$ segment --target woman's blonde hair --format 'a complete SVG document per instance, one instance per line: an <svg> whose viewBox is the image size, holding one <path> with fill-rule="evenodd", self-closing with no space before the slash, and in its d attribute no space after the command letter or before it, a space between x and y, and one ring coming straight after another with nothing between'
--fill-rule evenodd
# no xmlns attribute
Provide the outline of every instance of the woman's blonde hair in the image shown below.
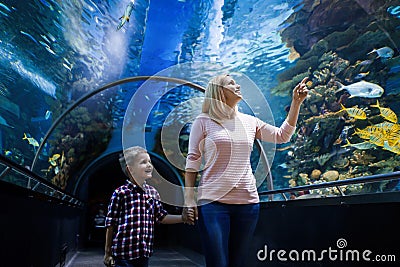
<svg viewBox="0 0 400 267"><path fill-rule="evenodd" d="M205 97L202 108L202 112L209 114L210 118L218 122L228 119L232 118L232 116L237 111L226 104L226 100L223 92L225 84L225 80L228 74L222 74L224 75L219 75L211 79L208 84L205 91Z"/></svg>
<svg viewBox="0 0 400 267"><path fill-rule="evenodd" d="M138 155L144 153L148 153L147 150L142 147L138 146L134 146L126 149L124 149L123 154L120 154L119 156L119 160L122 170L126 176L130 177L129 176L127 169L127 165L129 165L133 163Z"/></svg>

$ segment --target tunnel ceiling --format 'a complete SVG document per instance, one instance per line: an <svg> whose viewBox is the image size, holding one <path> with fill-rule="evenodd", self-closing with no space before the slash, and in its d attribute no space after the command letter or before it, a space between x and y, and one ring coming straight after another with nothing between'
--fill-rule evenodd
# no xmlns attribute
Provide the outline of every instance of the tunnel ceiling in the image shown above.
<svg viewBox="0 0 400 267"><path fill-rule="evenodd" d="M332 179L347 178L396 170L400 152L396 114L400 114L398 102L400 82L399 44L400 8L398 1L360 0L224 0L205 1L185 0L136 0L129 21L116 30L131 1L70 0L31 0L27 1L5 0L0 3L0 149L3 155L23 166L31 166L38 144L59 115L82 96L108 83L128 77L143 75L153 75L178 64L190 64L197 67L201 61L210 64L187 76L192 82L205 86L208 79L217 73L239 73L254 82L267 100L275 121L279 124L284 121L292 87L305 76L310 77L309 86L312 92L301 113L298 127L301 131L289 145L273 152L276 156L276 164L272 170L280 176L289 178L276 181L278 186L294 186L313 182L312 170L324 172L332 170L337 171ZM120 133L125 110L133 93L142 83L132 83L101 92L66 116L43 147L37 172L60 187L65 188L62 176L70 175L75 170L86 166L110 146L120 146L120 139L114 137ZM163 98L160 110L152 111L150 123L145 126L146 133L154 139L158 138L154 131L159 123L166 119L166 111L198 94L184 87L180 87ZM369 82L368 86L382 87L383 94L360 97L361 92L345 86L362 81ZM375 136L357 135L354 130L384 124L384 138L377 141ZM341 110L342 103L346 109L356 106L366 112L366 124L355 119L348 111ZM367 149L354 159L345 148L358 149L356 145L366 141ZM258 106L252 111L256 114L265 107ZM325 114L337 114L331 122ZM353 97L342 96L346 89ZM148 100L153 96L149 94L142 96ZM187 136L182 132L182 145ZM185 72L176 75L185 79ZM158 89L170 86L159 84ZM383 107L388 109L380 116ZM377 165L368 166L367 161Z"/></svg>

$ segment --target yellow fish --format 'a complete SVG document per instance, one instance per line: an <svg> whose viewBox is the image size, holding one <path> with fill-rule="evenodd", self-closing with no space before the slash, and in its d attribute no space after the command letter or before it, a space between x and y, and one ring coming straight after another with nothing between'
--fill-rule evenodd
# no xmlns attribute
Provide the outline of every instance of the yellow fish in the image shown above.
<svg viewBox="0 0 400 267"><path fill-rule="evenodd" d="M389 141L384 141L383 149L387 150L396 154L400 154L400 146L390 146L388 142Z"/></svg>
<svg viewBox="0 0 400 267"><path fill-rule="evenodd" d="M55 154L51 157L49 157L49 160L48 160L52 166L56 166L57 164L56 160L60 158L60 154Z"/></svg>
<svg viewBox="0 0 400 267"><path fill-rule="evenodd" d="M341 104L342 109L337 112L338 113L344 110L348 113L348 115L355 118L356 119L362 119L362 120L366 119L366 114L363 110L356 107L348 108L345 107Z"/></svg>
<svg viewBox="0 0 400 267"><path fill-rule="evenodd" d="M382 135L374 135L372 136L371 136L369 140L371 143L376 145L379 146L383 147L384 145L385 140L384 139Z"/></svg>
<svg viewBox="0 0 400 267"><path fill-rule="evenodd" d="M350 146L360 150L367 150L376 147L376 145L370 142L366 141L360 143L356 143L352 144L347 138L346 141L347 143L341 147L346 147Z"/></svg>
<svg viewBox="0 0 400 267"><path fill-rule="evenodd" d="M391 147L395 146L400 143L400 132L392 132L388 134L388 140L389 144Z"/></svg>
<svg viewBox="0 0 400 267"><path fill-rule="evenodd" d="M357 134L360 138L365 139L370 139L371 135L371 133L369 131L365 130L356 129L355 133L353 134Z"/></svg>
<svg viewBox="0 0 400 267"><path fill-rule="evenodd" d="M381 115L385 119L391 122L396 123L397 123L398 119L397 120L397 115L389 108L384 108L379 106L379 102L377 99L377 104L375 105L371 105L371 107L375 107L379 108Z"/></svg>
<svg viewBox="0 0 400 267"><path fill-rule="evenodd" d="M400 125L398 124L396 124L386 121L383 122L378 124L372 125L375 127L381 128L384 132L390 132L394 131L395 132L399 130L400 130Z"/></svg>
<svg viewBox="0 0 400 267"><path fill-rule="evenodd" d="M35 147L39 147L39 144L36 139L35 139L31 137L27 137L26 133L24 133L24 137L21 139L26 140L27 140L29 144Z"/></svg>

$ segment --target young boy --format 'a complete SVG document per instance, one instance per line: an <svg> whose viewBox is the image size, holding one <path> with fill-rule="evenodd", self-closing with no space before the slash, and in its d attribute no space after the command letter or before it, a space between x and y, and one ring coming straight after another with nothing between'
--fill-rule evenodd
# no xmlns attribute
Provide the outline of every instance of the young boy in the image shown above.
<svg viewBox="0 0 400 267"><path fill-rule="evenodd" d="M163 207L158 193L156 189L145 182L146 179L151 179L153 168L149 155L145 149L141 147L136 146L124 150L124 154L119 159L122 168L125 174L129 178L126 183L115 190L111 198L105 224L107 228L106 233L104 264L108 266L114 266L147 267L149 259L153 252L154 234L154 227L155 223L171 224L184 222L189 223L194 221L193 215L190 210L188 215L169 215Z"/></svg>

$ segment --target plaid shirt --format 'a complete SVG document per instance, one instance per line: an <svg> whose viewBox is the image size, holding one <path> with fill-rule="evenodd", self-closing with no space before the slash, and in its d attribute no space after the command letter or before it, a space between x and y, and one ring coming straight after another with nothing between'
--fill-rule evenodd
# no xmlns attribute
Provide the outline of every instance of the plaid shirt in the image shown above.
<svg viewBox="0 0 400 267"><path fill-rule="evenodd" d="M115 226L113 235L112 250L113 255L121 259L130 260L141 257L149 257L153 254L154 232L154 228L155 222L159 222L167 215L167 211L163 209L159 194L155 188L144 183L143 189L128 180L126 184L116 189L111 198L105 223L105 227Z"/></svg>

